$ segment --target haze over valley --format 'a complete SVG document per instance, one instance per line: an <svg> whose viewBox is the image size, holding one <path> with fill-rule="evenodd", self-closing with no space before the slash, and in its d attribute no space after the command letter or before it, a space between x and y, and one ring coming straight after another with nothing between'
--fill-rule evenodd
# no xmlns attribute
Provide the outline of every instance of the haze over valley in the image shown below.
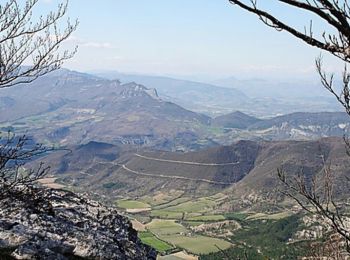
<svg viewBox="0 0 350 260"><path fill-rule="evenodd" d="M327 162L337 167L337 199L348 197L344 183L348 172L348 163L343 138L350 130L350 118L336 106L328 105L328 95L321 98L305 97L305 102L294 102L299 96L277 94L261 99L248 92L241 86L237 89L196 82L149 76L120 75L121 80L104 74L95 75L62 69L39 79L31 84L2 90L0 94L0 107L8 112L0 115L0 130L24 134L57 150L31 163L42 161L51 166L50 178L44 180L44 185L71 190L79 193L88 192L92 198L117 206L133 221L135 227L141 231L140 236L145 241L151 237L153 242L146 242L164 254L175 253L182 249L195 255L213 253L220 251L212 243L217 243L229 251L235 238L231 230L242 230L237 233L244 237L245 228L259 224L263 220L273 225L282 221L293 221L295 229L287 238L299 241L302 237L298 232L303 231L299 213L293 202L279 193L280 184L276 177L277 168L283 167L291 177L299 173L321 176ZM185 245L180 242L189 235L193 236ZM283 241L279 246L280 250L285 250L286 245ZM223 226L218 231L214 231L216 225ZM289 98L292 108L284 101ZM171 233L165 233L168 227L172 229ZM244 112L234 110L241 107ZM283 114L282 110L292 112ZM19 90L23 95L17 95Z"/></svg>
<svg viewBox="0 0 350 260"><path fill-rule="evenodd" d="M111 80L83 73L63 69L42 78L27 86L19 86L9 89L4 89L0 94L0 107L9 111L0 115L0 126L3 131L12 129L17 132L32 135L39 141L59 146L78 144L85 144L92 140L116 144L132 144L173 151L188 151L218 145L229 145L241 139L254 140L307 140L330 136L342 136L349 131L349 120L345 112L329 112L309 110L298 103L293 105L297 112L276 116L267 113L260 117L253 116L255 110L261 113L266 109L271 112L270 107L280 107L274 101L279 97L271 97L271 101L255 102L240 90L215 86L202 83L169 79L156 83L158 89L151 85L142 85L135 81L123 83L117 79ZM214 104L206 114L192 111L181 106L180 103L187 103L189 107L207 105L211 102ZM247 107L248 113L229 109L225 104L232 104L237 107ZM210 116L218 113L217 106L223 106L229 113ZM323 103L323 99L313 98L319 107L326 107ZM294 110L285 108L287 112ZM18 91L24 94L18 96Z"/></svg>

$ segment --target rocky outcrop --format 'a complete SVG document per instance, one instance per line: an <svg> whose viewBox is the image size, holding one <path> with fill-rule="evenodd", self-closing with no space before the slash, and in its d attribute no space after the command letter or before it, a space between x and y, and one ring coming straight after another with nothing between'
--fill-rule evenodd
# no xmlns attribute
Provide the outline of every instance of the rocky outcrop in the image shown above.
<svg viewBox="0 0 350 260"><path fill-rule="evenodd" d="M85 197L69 192L58 190L43 190L40 197L44 199L44 203L28 203L28 198L19 200L8 199L0 202L0 254L17 259L78 259L82 258L93 259L135 259L139 260L146 259L156 259L156 251L147 246L142 244L128 219L118 214L115 209L106 207Z"/></svg>

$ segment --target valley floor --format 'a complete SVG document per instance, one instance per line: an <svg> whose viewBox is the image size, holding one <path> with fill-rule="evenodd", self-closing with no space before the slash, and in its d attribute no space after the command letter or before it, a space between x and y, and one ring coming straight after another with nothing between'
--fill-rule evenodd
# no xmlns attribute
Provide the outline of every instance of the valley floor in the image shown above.
<svg viewBox="0 0 350 260"><path fill-rule="evenodd" d="M265 256L274 256L278 253L283 254L296 254L295 249L298 248L299 242L287 245L300 228L301 215L292 211L286 211L270 214L249 211L233 212L221 210L219 206L222 202L228 199L227 195L220 193L210 196L193 199L179 194L169 192L169 194L159 193L153 196L146 196L133 200L122 199L117 201L117 206L121 209L131 218L134 228L139 231L139 236L143 242L155 248L160 254L159 259L198 259L196 256L202 259L219 259L221 252L227 252L238 257L246 249L252 256L256 253L253 259L261 259Z"/></svg>

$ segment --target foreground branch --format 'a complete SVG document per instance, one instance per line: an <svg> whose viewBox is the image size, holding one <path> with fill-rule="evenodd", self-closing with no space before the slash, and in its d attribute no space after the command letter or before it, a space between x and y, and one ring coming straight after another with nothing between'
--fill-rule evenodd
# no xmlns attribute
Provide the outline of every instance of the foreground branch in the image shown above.
<svg viewBox="0 0 350 260"><path fill-rule="evenodd" d="M71 51L66 50L60 51L61 44L69 38L73 32L77 29L78 21L71 23L69 18L62 30L60 24L67 12L68 2L60 4L55 12L51 12L45 16L40 16L36 21L33 15L33 9L39 4L39 0L26 0L25 4L22 9L20 1L12 0L0 5L0 88L4 88L23 83L29 83L35 80L39 77L60 68L64 61L73 57L76 52L76 47Z"/></svg>
<svg viewBox="0 0 350 260"><path fill-rule="evenodd" d="M0 135L0 200L11 197L19 196L23 193L34 188L36 185L38 180L42 179L48 172L50 168L41 163L34 169L25 169L24 165L37 157L46 153L51 150L40 144L31 145L30 140L26 135L18 137L10 132Z"/></svg>
<svg viewBox="0 0 350 260"><path fill-rule="evenodd" d="M239 0L229 0L230 3L238 6L249 12L258 16L261 21L267 25L280 31L285 31L302 40L308 44L326 51L346 62L350 61L350 23L349 25L350 10L346 0L343 6L337 1L328 1L320 0L308 1L286 0L276 0L276 1L290 6L295 7L307 12L310 12L318 16L325 22L335 29L336 33L329 33L324 31L320 37L316 38L313 33L312 22L310 22L310 25L305 27L304 31L301 31L289 25L267 11L258 8L256 0L250 0L248 5L247 1Z"/></svg>
<svg viewBox="0 0 350 260"><path fill-rule="evenodd" d="M321 218L331 225L335 232L340 235L346 244L346 251L350 254L350 231L345 223L345 216L341 212L341 208L335 201L333 196L334 192L334 178L330 166L325 164L322 178L318 179L315 174L312 178L310 183L302 173L289 179L286 172L281 168L278 169L278 177L284 186L284 188L281 192L288 197L293 199L295 201L306 211L312 214L316 214Z"/></svg>

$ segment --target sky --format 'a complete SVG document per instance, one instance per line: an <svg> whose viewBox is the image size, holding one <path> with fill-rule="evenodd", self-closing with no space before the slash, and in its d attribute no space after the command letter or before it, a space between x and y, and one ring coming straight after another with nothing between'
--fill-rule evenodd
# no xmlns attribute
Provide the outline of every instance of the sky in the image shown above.
<svg viewBox="0 0 350 260"><path fill-rule="evenodd" d="M276 78L280 79L303 78L312 78L316 75L314 63L316 57L320 55L321 51L308 46L300 40L294 38L286 32L279 32L264 25L253 15L231 4L226 0L87 0L70 0L68 15L71 19L77 18L79 22L78 29L63 47L70 48L74 45L78 45L78 52L74 58L64 65L68 68L81 71L100 71L107 70L131 73L214 79L233 77L240 79L255 78ZM272 11L281 18L303 30L303 26L313 17L301 13L297 10L273 4L277 1L264 1L264 7ZM41 0L39 10L43 14L55 9L60 0ZM335 58L324 55L329 70L336 71L342 68ZM324 25L314 22L316 32L322 32Z"/></svg>

